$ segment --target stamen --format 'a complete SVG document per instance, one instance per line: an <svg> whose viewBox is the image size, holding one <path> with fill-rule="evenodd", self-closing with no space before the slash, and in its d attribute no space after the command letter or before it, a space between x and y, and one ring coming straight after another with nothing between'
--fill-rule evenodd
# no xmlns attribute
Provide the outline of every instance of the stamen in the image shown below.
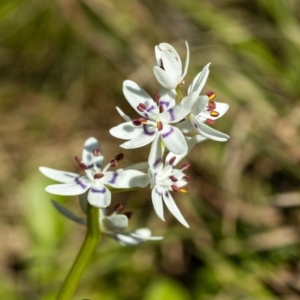
<svg viewBox="0 0 300 300"><path fill-rule="evenodd" d="M143 125L141 124L146 124L147 123L147 119L143 118L139 118L137 119L133 119L132 121L133 125L138 126Z"/></svg>
<svg viewBox="0 0 300 300"><path fill-rule="evenodd" d="M163 128L163 125L161 121L157 122L157 127L160 132Z"/></svg>
<svg viewBox="0 0 300 300"><path fill-rule="evenodd" d="M215 92L209 91L205 94L208 96L209 100L213 100L216 96L216 94L214 93Z"/></svg>
<svg viewBox="0 0 300 300"><path fill-rule="evenodd" d="M171 181L176 182L179 180L174 176L171 176L169 177Z"/></svg>
<svg viewBox="0 0 300 300"><path fill-rule="evenodd" d="M137 105L137 111L138 109L141 113L142 112L147 108L145 104L141 103L139 103L138 107Z"/></svg>
<svg viewBox="0 0 300 300"><path fill-rule="evenodd" d="M215 121L211 119L208 119L204 122L210 125L212 125L216 122Z"/></svg>
<svg viewBox="0 0 300 300"><path fill-rule="evenodd" d="M158 103L161 97L162 96L158 93L156 94L155 94L153 98L154 102Z"/></svg>
<svg viewBox="0 0 300 300"><path fill-rule="evenodd" d="M187 162L186 162L182 165L181 169L186 171L187 170L190 168L191 164Z"/></svg>
<svg viewBox="0 0 300 300"><path fill-rule="evenodd" d="M75 156L75 159L79 166L82 170L87 170L88 168L85 163L81 161L81 159L77 156Z"/></svg>
<svg viewBox="0 0 300 300"><path fill-rule="evenodd" d="M118 153L120 154L116 155L114 159L118 161L122 160L124 158L124 154L122 153Z"/></svg>
<svg viewBox="0 0 300 300"><path fill-rule="evenodd" d="M110 161L110 166L113 167L117 167L118 165L118 161L115 159L114 159Z"/></svg>
<svg viewBox="0 0 300 300"><path fill-rule="evenodd" d="M159 108L159 113L163 113L164 112L164 108L163 105L160 105Z"/></svg>
<svg viewBox="0 0 300 300"><path fill-rule="evenodd" d="M128 211L123 213L128 219L132 219L131 218L133 214L133 212L132 211Z"/></svg>
<svg viewBox="0 0 300 300"><path fill-rule="evenodd" d="M100 149L96 148L95 150L94 148L92 152L95 157L102 155L101 154Z"/></svg>
<svg viewBox="0 0 300 300"><path fill-rule="evenodd" d="M121 204L117 204L114 209L114 212L119 213L124 209L124 206Z"/></svg>
<svg viewBox="0 0 300 300"><path fill-rule="evenodd" d="M171 185L172 190L175 192L179 192L179 187L178 187L175 185Z"/></svg>
<svg viewBox="0 0 300 300"><path fill-rule="evenodd" d="M210 114L212 117L218 117L219 116L219 112L215 111L211 111Z"/></svg>
<svg viewBox="0 0 300 300"><path fill-rule="evenodd" d="M191 179L191 177L186 175L182 177L182 180L189 182Z"/></svg>
<svg viewBox="0 0 300 300"><path fill-rule="evenodd" d="M208 106L207 110L209 111L213 111L216 107L217 106L215 102L213 100L209 100L208 102Z"/></svg>
<svg viewBox="0 0 300 300"><path fill-rule="evenodd" d="M162 59L160 59L160 68L164 70L166 70L164 68Z"/></svg>
<svg viewBox="0 0 300 300"><path fill-rule="evenodd" d="M176 159L176 158L174 155L169 161L169 165L173 165L173 164Z"/></svg>
<svg viewBox="0 0 300 300"><path fill-rule="evenodd" d="M104 175L104 174L97 172L94 174L94 179L99 179L103 177Z"/></svg>
<svg viewBox="0 0 300 300"><path fill-rule="evenodd" d="M188 192L187 191L187 187L181 187L180 189L179 187L179 192L184 193Z"/></svg>

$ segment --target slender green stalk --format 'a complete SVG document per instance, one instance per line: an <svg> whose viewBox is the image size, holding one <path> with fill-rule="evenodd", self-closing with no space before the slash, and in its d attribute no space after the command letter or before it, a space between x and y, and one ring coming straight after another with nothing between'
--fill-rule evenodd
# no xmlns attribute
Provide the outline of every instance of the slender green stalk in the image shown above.
<svg viewBox="0 0 300 300"><path fill-rule="evenodd" d="M180 83L176 88L175 90L179 100L180 102L183 98L180 90Z"/></svg>
<svg viewBox="0 0 300 300"><path fill-rule="evenodd" d="M57 297L57 300L70 300L75 292L81 278L85 269L99 242L101 235L99 227L99 209L92 206L88 203L87 210L87 231L85 239L80 251L74 263L65 280Z"/></svg>

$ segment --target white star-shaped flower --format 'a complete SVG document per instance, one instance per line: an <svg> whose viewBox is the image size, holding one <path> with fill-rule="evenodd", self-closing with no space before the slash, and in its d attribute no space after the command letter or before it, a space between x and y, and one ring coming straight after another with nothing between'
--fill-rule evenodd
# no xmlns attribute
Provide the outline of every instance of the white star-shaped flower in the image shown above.
<svg viewBox="0 0 300 300"><path fill-rule="evenodd" d="M161 43L157 46L155 46L155 52L157 64L158 65L153 67L153 72L157 80L164 88L169 89L174 89L180 84L181 84L187 72L189 61L189 49L187 41L186 44L187 51L186 55L186 59L184 69L182 67L182 63L180 57L175 49L170 44L166 43Z"/></svg>
<svg viewBox="0 0 300 300"><path fill-rule="evenodd" d="M183 133L187 133L195 130L202 136L209 139L222 142L226 141L230 138L228 135L214 129L207 125L208 124L213 125L214 121L224 115L227 111L230 106L226 103L217 102L213 101L216 95L212 92L207 92L206 95L199 96L200 93L208 77L209 73L209 63L203 69L194 79L190 85L188 90L188 94L193 100L193 104L189 118L178 124L177 127L181 129Z"/></svg>
<svg viewBox="0 0 300 300"><path fill-rule="evenodd" d="M176 127L170 124L178 123L190 113L193 101L193 97L186 97L176 105L174 91L162 88L159 95L158 94L153 98L133 81L127 80L123 83L123 91L125 96L129 103L141 117L137 119L129 120L127 116L121 113L122 117L128 121L110 129L110 134L118 138L130 140L120 145L123 148L129 149L141 147L150 143L157 139L161 139L169 151L177 154L181 154L187 152L187 145L183 133Z"/></svg>
<svg viewBox="0 0 300 300"><path fill-rule="evenodd" d="M45 167L39 167L40 171L46 176L56 181L61 182L61 184L50 185L46 187L46 191L52 194L61 195L81 195L88 191L87 199L91 205L99 208L103 208L109 206L111 202L111 192L106 186L118 189L127 189L137 187L144 187L148 185L149 181L148 175L134 169L120 169L116 171L108 171L109 167L115 167L119 160L123 159L123 154L117 155L108 165L103 168L103 163L104 159L101 148L98 142L95 138L91 137L85 142L81 161L77 156L75 158L81 168L85 171L85 175L81 175L74 173L56 170Z"/></svg>
<svg viewBox="0 0 300 300"><path fill-rule="evenodd" d="M196 144L204 140L199 136L195 136L195 137L187 139L188 149L186 153L181 155L175 155L171 152L166 156L165 163L163 161L163 151L162 147L158 141L154 141L152 150L149 156L149 168L148 172L150 177L150 186L152 190L152 194L151 195L154 208L158 217L164 221L164 215L163 202L169 210L177 219L180 223L189 228L189 226L177 206L170 192L172 191L176 192L187 193L187 185L191 177L185 175L183 171L187 170L191 165L188 163L184 163L180 169L176 169L175 167L179 162L194 146Z"/></svg>

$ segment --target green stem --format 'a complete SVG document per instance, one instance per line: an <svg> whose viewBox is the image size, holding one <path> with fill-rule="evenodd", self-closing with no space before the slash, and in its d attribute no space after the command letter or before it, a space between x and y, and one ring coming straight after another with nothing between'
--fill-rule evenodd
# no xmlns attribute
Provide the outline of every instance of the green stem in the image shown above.
<svg viewBox="0 0 300 300"><path fill-rule="evenodd" d="M76 259L63 284L57 297L57 300L70 300L75 292L80 280L87 265L99 242L101 235L99 227L99 209L92 206L88 203L87 210L87 231L85 239L80 251Z"/></svg>
<svg viewBox="0 0 300 300"><path fill-rule="evenodd" d="M175 90L177 95L179 99L180 102L183 98L180 90L180 83L176 88Z"/></svg>

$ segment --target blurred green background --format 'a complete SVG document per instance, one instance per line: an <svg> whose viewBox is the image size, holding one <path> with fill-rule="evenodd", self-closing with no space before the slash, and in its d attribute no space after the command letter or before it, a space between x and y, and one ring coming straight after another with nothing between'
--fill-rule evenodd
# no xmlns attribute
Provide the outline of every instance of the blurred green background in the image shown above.
<svg viewBox="0 0 300 300"><path fill-rule="evenodd" d="M206 63L212 62L210 76L203 92L213 90L217 95L216 101L230 103L229 112L213 126L230 135L231 139L226 143L206 141L195 148L186 159L193 164L188 173L192 178L188 194L176 196L177 203L192 229L187 230L166 211L166 223L160 221L153 211L149 188L141 191L114 195L113 203L125 203L127 210L134 210L130 229L147 226L157 235L166 236L162 242L149 242L137 247L125 248L107 237L103 238L95 256L84 276L74 299L203 300L300 299L300 234L299 230L300 220L300 134L300 2L296 0L172 0L153 1L89 0L2 0L0 7L0 187L1 199L0 222L0 299L53 299L70 267L84 238L85 228L66 220L55 211L50 202L51 197L75 212L81 213L76 198L53 197L44 191L44 187L52 182L40 174L36 168L41 165L63 170L79 172L73 156L81 154L82 144L90 135L100 139L107 161L122 150L117 146L122 142L109 135L108 129L122 122L114 108L118 105L133 118L135 114L122 94L122 81L130 78L154 95L159 87L152 73L154 62L154 46L164 41L172 44L185 60L185 41L189 42L191 55L190 66L183 91ZM149 147L124 152L126 157L121 166L147 159Z"/></svg>

